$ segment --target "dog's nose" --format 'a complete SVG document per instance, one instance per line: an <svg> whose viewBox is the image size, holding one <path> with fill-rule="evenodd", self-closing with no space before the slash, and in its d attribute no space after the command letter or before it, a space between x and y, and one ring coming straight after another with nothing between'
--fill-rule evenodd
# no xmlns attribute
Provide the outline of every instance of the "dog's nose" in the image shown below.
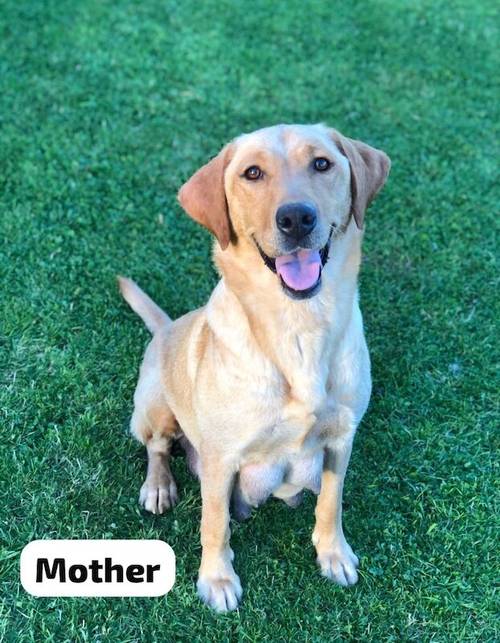
<svg viewBox="0 0 500 643"><path fill-rule="evenodd" d="M314 207L305 203L289 203L279 207L276 214L276 221L278 229L284 234L298 241L310 233L316 225L317 221L317 214Z"/></svg>

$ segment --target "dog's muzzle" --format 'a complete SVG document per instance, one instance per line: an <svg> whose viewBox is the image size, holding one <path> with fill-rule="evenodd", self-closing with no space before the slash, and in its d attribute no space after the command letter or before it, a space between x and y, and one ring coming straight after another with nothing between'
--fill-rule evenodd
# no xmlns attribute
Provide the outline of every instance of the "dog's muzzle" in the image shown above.
<svg viewBox="0 0 500 643"><path fill-rule="evenodd" d="M254 237L254 242L266 266L279 276L281 285L285 293L293 299L307 299L317 294L321 286L321 273L328 259L333 228L332 228L326 244L319 250L301 249L291 254L273 258L267 255L260 246Z"/></svg>

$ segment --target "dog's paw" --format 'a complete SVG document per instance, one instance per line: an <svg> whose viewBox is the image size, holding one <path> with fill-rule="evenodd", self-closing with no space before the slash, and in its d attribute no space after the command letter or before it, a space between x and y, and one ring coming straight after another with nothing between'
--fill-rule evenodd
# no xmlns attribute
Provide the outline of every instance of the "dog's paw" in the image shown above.
<svg viewBox="0 0 500 643"><path fill-rule="evenodd" d="M357 568L359 564L359 560L352 550L348 543L344 541L345 542L335 548L318 553L317 560L323 576L344 587L354 585L358 580Z"/></svg>
<svg viewBox="0 0 500 643"><path fill-rule="evenodd" d="M198 594L202 601L218 612L226 612L236 609L242 596L242 587L238 576L234 573L223 577L200 576L197 583L197 588Z"/></svg>
<svg viewBox="0 0 500 643"><path fill-rule="evenodd" d="M146 510L154 514L161 514L176 504L178 497L175 481L171 478L170 480L160 483L152 483L146 480L142 486L140 491L139 502Z"/></svg>

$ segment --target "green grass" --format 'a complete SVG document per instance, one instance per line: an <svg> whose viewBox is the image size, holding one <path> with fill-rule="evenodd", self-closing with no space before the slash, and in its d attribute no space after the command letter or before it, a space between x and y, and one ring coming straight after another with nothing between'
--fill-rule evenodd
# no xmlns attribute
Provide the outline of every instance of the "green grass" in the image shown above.
<svg viewBox="0 0 500 643"><path fill-rule="evenodd" d="M496 628L495 483L493 451L498 405L496 373L499 305L494 293L498 239L498 193L493 192L499 136L498 44L493 3L485 1L270 2L145 0L3 1L0 16L0 410L0 562L1 574L0 637L8 641L338 641L496 641L500 636ZM180 457L172 465L181 488L181 503L165 517L154 517L140 510L136 501L146 466L143 450L127 433L133 391L148 332L117 295L114 278L118 272L134 277L175 317L205 302L214 284L209 235L183 215L175 199L180 184L227 140L241 132L280 122L326 122L387 151L394 161L390 181L368 214L361 282L362 305L373 364L374 392L370 409L358 433L345 490L345 529L361 560L361 582L349 591L333 586L316 572L312 543L313 497L295 511L270 501L246 523L232 528L237 569L246 590L240 611L219 617L198 602L194 586L199 558L200 493ZM18 581L19 551L33 538L103 538L162 538L172 544L178 559L177 583L167 597L150 599L37 599L25 594Z"/></svg>

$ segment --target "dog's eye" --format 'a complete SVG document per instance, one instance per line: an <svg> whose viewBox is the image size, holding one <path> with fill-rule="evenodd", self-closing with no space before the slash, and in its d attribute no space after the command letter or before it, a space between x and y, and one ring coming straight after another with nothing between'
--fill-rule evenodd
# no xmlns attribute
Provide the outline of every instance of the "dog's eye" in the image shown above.
<svg viewBox="0 0 500 643"><path fill-rule="evenodd" d="M257 180L263 177L263 172L258 166L254 165L247 168L244 173L244 177L248 180L253 181Z"/></svg>
<svg viewBox="0 0 500 643"><path fill-rule="evenodd" d="M323 157L319 157L314 159L313 164L315 170L319 172L324 172L328 170L332 165L332 163L327 159Z"/></svg>

